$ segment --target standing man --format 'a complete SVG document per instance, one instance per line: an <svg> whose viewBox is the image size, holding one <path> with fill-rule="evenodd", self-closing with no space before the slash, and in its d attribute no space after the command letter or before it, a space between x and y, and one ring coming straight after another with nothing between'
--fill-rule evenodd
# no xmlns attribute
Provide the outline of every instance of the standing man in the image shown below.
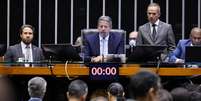
<svg viewBox="0 0 201 101"><path fill-rule="evenodd" d="M98 32L94 34L88 34L84 36L84 61L87 62L96 62L94 63L101 62L115 62L120 59L116 58L115 54L125 54L125 48L124 40L125 42L124 34L120 33L114 33L109 31L112 29L112 19L108 16L102 16L98 19L98 23L97 26Z"/></svg>
<svg viewBox="0 0 201 101"><path fill-rule="evenodd" d="M33 38L34 38L34 34L35 30L33 26L29 25L24 25L20 28L19 32L21 40L21 42L13 46L10 46L7 50L6 54L5 55L5 61L8 62L34 62L43 60L44 58L43 54L41 49L32 44ZM25 64L26 67L29 67L29 64Z"/></svg>
<svg viewBox="0 0 201 101"><path fill-rule="evenodd" d="M137 40L137 45L162 45L167 46L167 50L169 51L173 51L175 48L175 39L171 25L161 21L159 19L161 13L160 12L160 6L156 3L152 3L148 5L147 12L148 20L149 22L139 27L139 30Z"/></svg>

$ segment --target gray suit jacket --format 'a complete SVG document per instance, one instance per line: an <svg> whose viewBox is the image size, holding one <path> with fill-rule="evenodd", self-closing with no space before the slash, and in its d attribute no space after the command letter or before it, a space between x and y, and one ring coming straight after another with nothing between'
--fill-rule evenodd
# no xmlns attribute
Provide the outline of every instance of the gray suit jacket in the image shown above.
<svg viewBox="0 0 201 101"><path fill-rule="evenodd" d="M156 41L154 41L152 37L151 32L150 24L148 23L145 24L139 27L138 37L137 38L137 43L135 44L140 45L166 45L168 47L168 51L173 51L175 48L175 39L173 31L171 25L163 22L161 21L159 21L159 25L158 25L156 37Z"/></svg>
<svg viewBox="0 0 201 101"><path fill-rule="evenodd" d="M25 57L24 56L22 52L21 44L17 44L13 46L11 46L9 47L6 52L4 58L6 62L14 62L18 61L18 57L19 58ZM34 61L39 61L44 60L44 57L41 49L33 45L32 44L32 49L33 61L36 62Z"/></svg>

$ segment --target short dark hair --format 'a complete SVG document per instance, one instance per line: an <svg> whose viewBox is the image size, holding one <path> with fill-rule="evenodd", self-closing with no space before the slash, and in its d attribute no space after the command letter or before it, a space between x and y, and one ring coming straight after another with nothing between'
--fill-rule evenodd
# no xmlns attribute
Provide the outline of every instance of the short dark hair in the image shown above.
<svg viewBox="0 0 201 101"><path fill-rule="evenodd" d="M69 96L72 96L78 98L82 96L83 96L88 93L88 87L86 83L84 81L80 80L75 80L71 82L68 87L68 92Z"/></svg>
<svg viewBox="0 0 201 101"><path fill-rule="evenodd" d="M178 88L174 88L171 92L173 99L173 101L189 101L190 97L190 95L189 91L185 88L181 87L176 87Z"/></svg>
<svg viewBox="0 0 201 101"><path fill-rule="evenodd" d="M152 6L158 7L159 13L158 11L159 15L161 12L160 5L157 3L150 3L147 8L148 9L150 7L154 7Z"/></svg>
<svg viewBox="0 0 201 101"><path fill-rule="evenodd" d="M123 86L119 83L117 82L113 82L115 83L112 83L108 86L107 91L114 96L120 96L118 97L123 96L124 90Z"/></svg>
<svg viewBox="0 0 201 101"><path fill-rule="evenodd" d="M131 77L130 84L129 86L131 87L128 89L132 90L130 91L132 95L132 97L142 97L146 96L150 88L155 88L153 89L158 90L160 87L160 79L158 75L145 71L142 71Z"/></svg>
<svg viewBox="0 0 201 101"><path fill-rule="evenodd" d="M27 24L23 25L22 25L19 30L19 33L22 34L23 30L23 29L28 27L28 28L32 29L34 35L35 31L35 28L31 25Z"/></svg>

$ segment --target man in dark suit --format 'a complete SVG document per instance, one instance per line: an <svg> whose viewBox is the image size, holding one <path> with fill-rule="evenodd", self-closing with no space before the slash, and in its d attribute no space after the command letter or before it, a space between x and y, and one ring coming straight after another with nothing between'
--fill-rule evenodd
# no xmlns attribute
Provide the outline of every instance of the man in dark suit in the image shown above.
<svg viewBox="0 0 201 101"><path fill-rule="evenodd" d="M149 22L139 27L138 35L137 40L137 45L155 45L153 46L161 45L169 47L166 49L169 51L173 51L175 48L175 39L171 25L166 23L159 20L160 14L160 6L156 3L150 3L147 9L147 14Z"/></svg>
<svg viewBox="0 0 201 101"><path fill-rule="evenodd" d="M118 58L115 57L119 57L124 58L122 57L126 55L125 54L124 35L119 33L113 33L109 31L112 29L112 21L110 17L108 16L102 16L98 19L98 23L97 28L99 32L94 34L88 34L84 36L84 61L87 62L103 62L118 61ZM118 56L113 54L122 54L120 55L122 56L118 55Z"/></svg>
<svg viewBox="0 0 201 101"><path fill-rule="evenodd" d="M172 62L179 63L184 63L185 57L185 47L188 46L201 46L201 29L197 27L195 27L191 30L190 37L191 38L182 40L179 41L177 46L175 50L171 53L170 57L170 61Z"/></svg>
<svg viewBox="0 0 201 101"><path fill-rule="evenodd" d="M32 41L34 37L34 32L35 30L33 26L29 25L25 25L21 26L21 27L19 31L21 40L21 42L15 45L11 46L8 48L6 53L4 57L5 57L5 61L8 62L34 62L43 60L44 58L43 54L41 49L32 44ZM30 66L25 64L26 67L28 67Z"/></svg>

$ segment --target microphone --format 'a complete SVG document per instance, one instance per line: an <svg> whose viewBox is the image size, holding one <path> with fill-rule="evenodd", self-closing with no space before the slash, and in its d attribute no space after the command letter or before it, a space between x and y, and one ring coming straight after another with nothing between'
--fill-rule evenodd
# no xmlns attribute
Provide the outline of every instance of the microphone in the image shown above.
<svg viewBox="0 0 201 101"><path fill-rule="evenodd" d="M131 48L131 54L133 51L133 47L137 46L136 45L136 40L132 39L129 41L129 44Z"/></svg>

